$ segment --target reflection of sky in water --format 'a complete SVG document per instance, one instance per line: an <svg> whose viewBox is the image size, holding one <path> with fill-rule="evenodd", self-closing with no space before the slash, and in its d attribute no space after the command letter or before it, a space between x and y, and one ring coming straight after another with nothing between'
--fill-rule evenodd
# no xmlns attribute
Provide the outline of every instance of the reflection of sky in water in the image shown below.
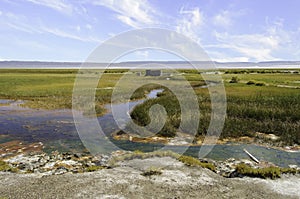
<svg viewBox="0 0 300 199"><path fill-rule="evenodd" d="M0 106L0 119L1 123L0 128L0 133L10 137L0 138L0 143L13 139L28 142L43 142L45 146L46 151L54 150L69 151L81 151L84 149L77 133L73 120L72 110L61 110L49 111L25 108L13 105L11 106ZM227 159L232 157L237 158L248 158L246 154L243 151L244 147L247 150L260 160L266 160L282 166L287 166L290 164L300 165L300 153L290 153L273 149L252 145L216 145L211 153L208 154L207 158L219 160ZM162 147L162 145L156 144L134 143L127 141L121 141L113 140L108 136L108 139L121 149L149 151L157 150ZM105 115L98 118L99 123L106 134L109 135L118 129L118 128L113 119L111 112L109 112ZM186 154L197 157L199 151L199 147L190 147ZM0 104L13 103L13 101L7 100L0 100ZM181 147L171 146L168 148L176 152ZM130 102L130 107L142 102L142 100L139 100L134 102ZM157 92L152 92L148 96L152 98L156 96ZM116 106L129 106L126 104L119 104Z"/></svg>
<svg viewBox="0 0 300 199"><path fill-rule="evenodd" d="M12 102L13 102L13 100L1 99L0 100L0 104L8 104Z"/></svg>

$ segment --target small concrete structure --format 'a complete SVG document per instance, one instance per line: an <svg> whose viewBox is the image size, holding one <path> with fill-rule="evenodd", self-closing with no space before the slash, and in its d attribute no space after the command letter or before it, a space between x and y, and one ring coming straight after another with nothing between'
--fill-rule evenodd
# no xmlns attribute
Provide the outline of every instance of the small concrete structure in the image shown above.
<svg viewBox="0 0 300 199"><path fill-rule="evenodd" d="M162 74L161 70L146 70L146 72L145 76L161 76Z"/></svg>

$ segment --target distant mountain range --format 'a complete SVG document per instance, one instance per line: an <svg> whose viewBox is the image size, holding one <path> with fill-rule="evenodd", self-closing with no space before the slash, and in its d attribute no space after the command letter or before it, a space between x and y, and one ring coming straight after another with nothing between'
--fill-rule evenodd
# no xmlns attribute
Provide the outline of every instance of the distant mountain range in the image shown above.
<svg viewBox="0 0 300 199"><path fill-rule="evenodd" d="M123 62L110 64L104 63L84 63L83 65L79 62L51 62L29 61L0 61L0 68L7 68L30 69L68 69L79 68L83 66L86 68L105 68L109 65L109 68L138 68L136 69L144 68L142 69L151 68L170 68L180 69L178 68L186 69L190 69L196 67L199 69L212 69L215 67L220 69L233 68L270 68L300 68L300 61L279 61L257 62L229 62L223 63L219 62L197 61L190 62L182 61L147 61L127 62Z"/></svg>

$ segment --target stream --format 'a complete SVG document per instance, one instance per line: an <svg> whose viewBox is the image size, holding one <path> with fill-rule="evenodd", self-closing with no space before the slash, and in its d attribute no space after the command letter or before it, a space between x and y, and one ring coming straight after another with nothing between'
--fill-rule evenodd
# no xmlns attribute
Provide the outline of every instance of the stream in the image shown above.
<svg viewBox="0 0 300 199"><path fill-rule="evenodd" d="M54 150L76 152L81 152L85 150L76 130L73 119L72 110L45 110L25 108L18 105L22 103L22 101L17 101L0 99L0 123L0 144L10 141L17 140L28 143L39 142L43 142L45 147L43 151L48 152ZM296 165L300 166L300 152L290 152L259 146L252 144L235 144L233 145L225 144L223 145L215 145L213 149L206 157L215 160L225 160L229 158L244 158L248 159L248 156L244 153L243 149L247 149L252 154L260 160L270 161L280 166L286 167L289 165ZM107 136L108 139L120 148L126 150L140 150L146 152L157 150L165 146L161 144L143 143L136 143L125 140L113 140L110 136L112 132L118 130L118 126L114 121L111 111L111 106L107 105L108 112L104 115L98 118L99 123ZM197 157L201 146L192 146L187 150L185 154ZM155 98L157 94L163 90L153 90L147 95L147 99ZM129 106L132 108L138 104L141 104L145 99L129 102ZM169 146L168 148L175 152L180 150L181 146ZM122 106L128 106L128 103L122 104L113 104L114 108L122 108Z"/></svg>

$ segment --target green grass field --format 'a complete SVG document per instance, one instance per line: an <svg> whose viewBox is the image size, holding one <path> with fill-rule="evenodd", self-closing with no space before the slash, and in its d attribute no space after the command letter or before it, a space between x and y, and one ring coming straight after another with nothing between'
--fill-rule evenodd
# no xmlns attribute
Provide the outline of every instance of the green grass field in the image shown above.
<svg viewBox="0 0 300 199"><path fill-rule="evenodd" d="M48 69L42 70L30 69L26 70L14 69L2 69L0 72L0 98L5 99L17 99L26 100L25 106L33 108L55 109L68 108L72 108L72 94L77 71L78 70L56 70ZM118 80L122 75L123 70L117 71L119 70L103 74L101 78L101 85L100 82L96 93L97 105L102 105L110 102L110 98L112 90L108 89L102 89L100 88L113 87ZM100 113L104 110L99 109Z"/></svg>
<svg viewBox="0 0 300 199"><path fill-rule="evenodd" d="M270 71L256 70L251 71L225 70L222 75L224 81L227 98L227 116L222 137L237 137L246 135L253 136L255 132L272 133L281 136L281 141L287 144L300 144L300 88L300 76L299 72L287 73L283 70ZM36 108L53 109L72 108L72 93L77 70L40 70L32 69L28 70L6 69L0 69L0 99L17 99L26 100L25 106ZM148 110L153 104L158 103L167 106L167 111L170 115L166 125L160 133L161 135L172 136L176 130L180 121L180 109L176 100L171 93L166 90L161 97L148 101L142 105L135 108L132 115L136 122L145 125L150 122L147 114ZM198 97L201 114L200 126L198 132L199 135L204 135L210 120L210 100L207 88L201 88L205 83L201 75L191 70L184 70L184 77L189 81ZM104 113L102 105L111 101L112 89L103 89L105 88L114 87L127 70L110 70L103 74L97 88L96 97L96 109L98 114ZM139 89L132 95L132 99L142 98L147 91L161 86L150 84ZM134 80L151 80L152 77L139 77L133 73L128 77ZM127 81L123 86L124 92L137 83L134 81ZM173 82L176 85L181 85L182 79L172 76L169 81ZM157 77L159 81L165 82L166 77ZM233 78L238 81L235 83L229 83ZM91 73L97 74L100 71L91 71Z"/></svg>
<svg viewBox="0 0 300 199"><path fill-rule="evenodd" d="M300 77L299 73L285 73L281 71L269 73L269 71L252 71L252 73L241 73L233 70L232 72L228 71L223 73L222 77L224 81L227 99L227 115L224 128L220 138L248 136L253 137L257 131L268 134L274 134L282 137L276 145L286 145L300 144L300 90L297 85L300 87ZM148 114L149 108L154 104L167 105L167 112L170 113L166 124L159 134L163 136L173 136L180 123L180 109L177 101L171 92L166 91L160 98L149 100L143 104L136 107L132 114L133 119L141 125L147 125L150 121ZM208 89L193 87L198 96L199 106L201 113L198 132L198 136L204 136L208 128L211 116L211 107ZM198 82L204 82L199 74L195 74L194 71L184 71L186 78L190 81L192 85ZM229 83L234 78L238 80L236 83ZM254 82L254 84L246 84L250 81Z"/></svg>

